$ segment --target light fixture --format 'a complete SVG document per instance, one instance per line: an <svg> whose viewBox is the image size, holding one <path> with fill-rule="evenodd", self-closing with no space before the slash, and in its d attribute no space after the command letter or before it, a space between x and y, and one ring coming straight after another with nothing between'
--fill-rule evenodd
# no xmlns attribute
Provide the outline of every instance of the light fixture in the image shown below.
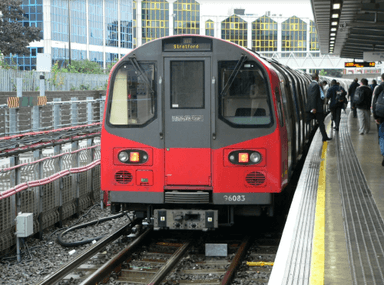
<svg viewBox="0 0 384 285"><path fill-rule="evenodd" d="M330 37L330 40L335 40L335 37Z"/></svg>
<svg viewBox="0 0 384 285"><path fill-rule="evenodd" d="M332 14L332 18L339 18L339 14Z"/></svg>
<svg viewBox="0 0 384 285"><path fill-rule="evenodd" d="M336 21L332 22L331 23L332 26L337 26L338 24L338 22Z"/></svg>
<svg viewBox="0 0 384 285"><path fill-rule="evenodd" d="M337 3L333 4L333 9L340 9L341 6L340 3Z"/></svg>
<svg viewBox="0 0 384 285"><path fill-rule="evenodd" d="M331 38L332 36L336 36L336 33L330 33Z"/></svg>
<svg viewBox="0 0 384 285"><path fill-rule="evenodd" d="M334 44L330 44L330 47L334 47Z"/></svg>
<svg viewBox="0 0 384 285"><path fill-rule="evenodd" d="M331 28L331 31L337 31L337 28Z"/></svg>

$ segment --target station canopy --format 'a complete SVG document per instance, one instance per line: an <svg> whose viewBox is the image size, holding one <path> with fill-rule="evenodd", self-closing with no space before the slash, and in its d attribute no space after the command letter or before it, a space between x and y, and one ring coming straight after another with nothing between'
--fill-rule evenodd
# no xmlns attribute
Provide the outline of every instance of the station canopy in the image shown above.
<svg viewBox="0 0 384 285"><path fill-rule="evenodd" d="M329 53L337 55L343 58L362 59L369 61L384 61L384 0L311 0L312 7L318 33L320 49L322 53Z"/></svg>

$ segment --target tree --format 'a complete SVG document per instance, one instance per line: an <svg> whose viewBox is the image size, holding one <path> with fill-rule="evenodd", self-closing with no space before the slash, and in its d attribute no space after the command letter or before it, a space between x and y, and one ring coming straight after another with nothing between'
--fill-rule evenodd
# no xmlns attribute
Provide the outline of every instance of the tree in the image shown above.
<svg viewBox="0 0 384 285"><path fill-rule="evenodd" d="M36 27L27 27L23 26L21 22L24 18L24 12L21 7L21 0L2 0L0 3L0 52L6 56L10 54L29 54L28 46L30 42L36 41L40 40L39 35L41 29Z"/></svg>

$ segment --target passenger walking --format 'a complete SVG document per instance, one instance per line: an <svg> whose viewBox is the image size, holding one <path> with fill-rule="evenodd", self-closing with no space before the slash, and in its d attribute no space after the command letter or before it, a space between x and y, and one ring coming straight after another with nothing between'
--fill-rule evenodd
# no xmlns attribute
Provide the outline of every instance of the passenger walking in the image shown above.
<svg viewBox="0 0 384 285"><path fill-rule="evenodd" d="M323 91L318 82L319 78L317 73L312 73L312 83L308 86L307 90L308 98L306 106L307 119L307 123L314 119L316 119L319 125L320 131L322 135L322 140L323 142L331 140L327 135L326 130L325 132L324 117L323 106L325 97Z"/></svg>
<svg viewBox="0 0 384 285"><path fill-rule="evenodd" d="M326 97L329 99L331 99L330 108L332 115L333 120L335 123L334 130L338 131L339 129L340 122L341 116L341 111L344 107L344 104L346 100L345 96L346 92L343 87L342 87L338 84L336 80L332 80L331 82L331 86L328 90Z"/></svg>
<svg viewBox="0 0 384 285"><path fill-rule="evenodd" d="M370 86L371 90L374 91L375 87L378 85L376 80L374 79L373 78L372 83Z"/></svg>
<svg viewBox="0 0 384 285"><path fill-rule="evenodd" d="M358 82L358 78L355 78L353 82L351 84L348 90L349 102L350 100L351 105L351 109L353 113L353 117L356 118L357 116L357 112L354 102L353 104L353 99L356 88L359 86Z"/></svg>
<svg viewBox="0 0 384 285"><path fill-rule="evenodd" d="M375 92L374 93L372 106L373 116L376 122L378 130L379 142L381 153L383 156L382 166L384 166L384 116L381 112L381 114L378 113L377 105L376 104L380 95L384 97L384 72L381 76L382 81L380 85L375 88Z"/></svg>
<svg viewBox="0 0 384 285"><path fill-rule="evenodd" d="M322 87L323 87L324 94L327 94L327 92L330 86L328 84L326 80L325 79L322 83Z"/></svg>
<svg viewBox="0 0 384 285"><path fill-rule="evenodd" d="M364 78L361 81L362 85L356 89L354 96L354 102L356 106L357 110L357 114L359 122L359 134L361 135L368 134L370 129L370 110L372 98L372 91L370 87L368 85L368 80Z"/></svg>

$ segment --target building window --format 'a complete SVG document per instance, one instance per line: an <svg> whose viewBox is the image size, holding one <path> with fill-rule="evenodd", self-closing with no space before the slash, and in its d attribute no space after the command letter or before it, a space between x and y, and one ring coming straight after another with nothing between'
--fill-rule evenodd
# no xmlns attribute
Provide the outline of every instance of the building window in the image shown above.
<svg viewBox="0 0 384 285"><path fill-rule="evenodd" d="M252 23L252 50L259 52L263 52L264 56L272 57L273 53L264 53L264 52L269 51L277 51L277 23L268 16L263 16L258 19Z"/></svg>
<svg viewBox="0 0 384 285"><path fill-rule="evenodd" d="M296 52L297 51L306 51L307 39L307 24L296 16L293 16L288 19L282 23L282 51ZM295 53L296 56L305 56L305 53ZM283 57L288 57L290 54L282 54Z"/></svg>
<svg viewBox="0 0 384 285"><path fill-rule="evenodd" d="M211 20L207 20L206 23L205 31L205 35L214 37L214 22Z"/></svg>
<svg viewBox="0 0 384 285"><path fill-rule="evenodd" d="M311 52L312 56L319 57L320 55L319 50L319 46L317 30L316 31L315 23L312 21L310 21L310 35L309 33L310 41L310 51L312 52L316 52L317 53L312 53Z"/></svg>
<svg viewBox="0 0 384 285"><path fill-rule="evenodd" d="M41 28L40 34L39 35L40 39L44 39L43 32L43 5L42 0L23 0L22 3L21 7L24 11L24 15L25 19L24 18L21 22L23 26L29 26Z"/></svg>
<svg viewBox="0 0 384 285"><path fill-rule="evenodd" d="M179 0L174 3L174 15L175 13L174 22L174 35L183 34L200 34L200 4L194 0Z"/></svg>
<svg viewBox="0 0 384 285"><path fill-rule="evenodd" d="M32 70L36 70L36 64L37 54L40 53L44 53L44 48L42 47L28 47L29 51L30 49L30 54L28 55L14 55L10 54L9 56L5 56L4 59L5 63L11 66L15 66L16 67L20 70L28 71Z"/></svg>
<svg viewBox="0 0 384 285"><path fill-rule="evenodd" d="M92 45L97 45L102 46L103 44L103 2L98 0L88 0L89 5L88 10L89 8L89 43Z"/></svg>
<svg viewBox="0 0 384 285"><path fill-rule="evenodd" d="M121 24L120 31L120 46L123 48L132 48L133 46L133 31L132 27L133 23L132 24L133 19L132 10L133 6L132 5L132 1L120 1L120 26Z"/></svg>
<svg viewBox="0 0 384 285"><path fill-rule="evenodd" d="M234 15L221 22L221 38L235 43L244 47L247 47L247 31L248 27L246 21L235 15Z"/></svg>
<svg viewBox="0 0 384 285"><path fill-rule="evenodd" d="M99 63L100 66L103 67L103 52L90 51L89 54L89 58L90 56L89 60L92 61Z"/></svg>
<svg viewBox="0 0 384 285"><path fill-rule="evenodd" d="M118 22L118 0L106 0L105 3L105 26L106 24L105 33L105 41L106 41L105 45L107 46L118 47L118 27L119 23Z"/></svg>
<svg viewBox="0 0 384 285"><path fill-rule="evenodd" d="M169 35L169 3L164 0L142 0L142 42L143 44L152 40Z"/></svg>

